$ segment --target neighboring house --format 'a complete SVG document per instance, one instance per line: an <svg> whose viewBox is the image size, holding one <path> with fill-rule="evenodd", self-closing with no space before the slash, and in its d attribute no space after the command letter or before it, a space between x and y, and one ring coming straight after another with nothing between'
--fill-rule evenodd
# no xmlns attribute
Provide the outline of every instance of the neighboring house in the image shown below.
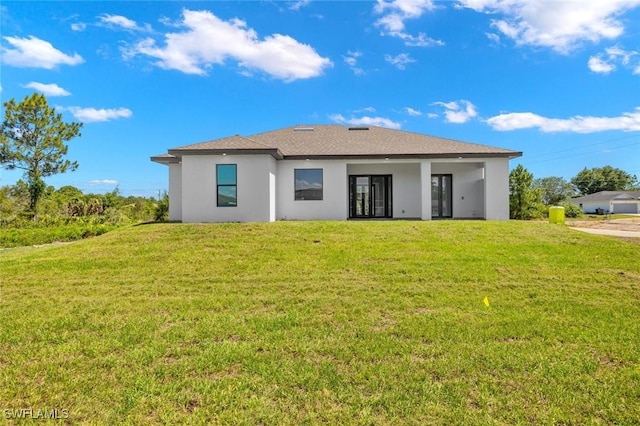
<svg viewBox="0 0 640 426"><path fill-rule="evenodd" d="M640 213L640 191L602 191L580 197L572 198L571 202L580 206L584 213L594 213L605 214L614 213L618 214L623 213L632 214L636 214Z"/></svg>
<svg viewBox="0 0 640 426"><path fill-rule="evenodd" d="M311 125L286 128L245 137L238 135L211 141L169 149L167 154L150 157L152 161L169 166L169 219L184 222L240 222L286 220L334 220L380 218L415 219L466 218L500 220L509 220L509 159L521 156L521 152L379 127L350 127L338 125Z"/></svg>

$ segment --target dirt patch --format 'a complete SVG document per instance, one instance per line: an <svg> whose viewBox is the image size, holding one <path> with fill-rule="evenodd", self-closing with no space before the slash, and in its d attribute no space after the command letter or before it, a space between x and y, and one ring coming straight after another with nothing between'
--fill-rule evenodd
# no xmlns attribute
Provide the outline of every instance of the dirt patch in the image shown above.
<svg viewBox="0 0 640 426"><path fill-rule="evenodd" d="M571 227L599 229L606 229L622 231L627 231L640 232L640 216L638 217L621 219L587 220L567 220L566 224Z"/></svg>

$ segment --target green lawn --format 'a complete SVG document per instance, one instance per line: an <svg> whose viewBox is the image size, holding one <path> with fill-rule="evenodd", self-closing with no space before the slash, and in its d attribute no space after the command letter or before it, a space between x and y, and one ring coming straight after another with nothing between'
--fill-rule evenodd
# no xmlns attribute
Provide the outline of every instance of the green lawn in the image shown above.
<svg viewBox="0 0 640 426"><path fill-rule="evenodd" d="M204 225L164 224L130 227L66 245L0 250L0 410L66 410L73 423L146 424L150 423L233 424L637 424L640 414L640 258L639 245L607 237L595 236L544 223L461 221L422 222L393 221L385 222L292 222Z"/></svg>

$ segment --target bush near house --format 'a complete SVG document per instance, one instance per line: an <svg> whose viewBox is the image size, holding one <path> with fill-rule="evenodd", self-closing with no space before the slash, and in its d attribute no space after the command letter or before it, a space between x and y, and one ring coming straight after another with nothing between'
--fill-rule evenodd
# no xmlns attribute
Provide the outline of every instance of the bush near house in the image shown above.
<svg viewBox="0 0 640 426"><path fill-rule="evenodd" d="M0 247L10 247L68 241L99 235L122 226L143 222L167 220L168 199L166 195L159 201L152 198L131 196L125 197L116 189L105 194L85 194L73 186L65 186L58 189L49 186L41 197L34 221L34 214L29 210L28 187L20 180L16 185L0 187Z"/></svg>

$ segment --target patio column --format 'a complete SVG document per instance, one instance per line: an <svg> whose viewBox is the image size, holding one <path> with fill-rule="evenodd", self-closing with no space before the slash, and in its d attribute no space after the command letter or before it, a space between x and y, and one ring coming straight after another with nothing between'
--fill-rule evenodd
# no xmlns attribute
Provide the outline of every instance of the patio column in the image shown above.
<svg viewBox="0 0 640 426"><path fill-rule="evenodd" d="M487 159L484 164L484 182L485 204L485 214L484 216L486 220L509 220L509 166L508 159Z"/></svg>
<svg viewBox="0 0 640 426"><path fill-rule="evenodd" d="M431 161L426 160L421 162L421 171L420 176L421 190L421 211L422 209L421 218L423 220L432 220L431 211L432 207L431 192Z"/></svg>

